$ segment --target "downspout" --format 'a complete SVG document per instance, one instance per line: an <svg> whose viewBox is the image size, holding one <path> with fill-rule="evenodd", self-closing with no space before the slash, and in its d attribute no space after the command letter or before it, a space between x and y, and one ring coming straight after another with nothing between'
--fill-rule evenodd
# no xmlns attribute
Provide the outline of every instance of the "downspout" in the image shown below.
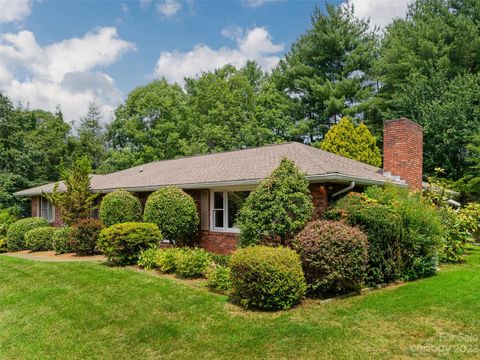
<svg viewBox="0 0 480 360"><path fill-rule="evenodd" d="M346 188L342 189L335 193L330 196L333 198L334 198L353 189L355 186L355 181L351 181L351 182Z"/></svg>

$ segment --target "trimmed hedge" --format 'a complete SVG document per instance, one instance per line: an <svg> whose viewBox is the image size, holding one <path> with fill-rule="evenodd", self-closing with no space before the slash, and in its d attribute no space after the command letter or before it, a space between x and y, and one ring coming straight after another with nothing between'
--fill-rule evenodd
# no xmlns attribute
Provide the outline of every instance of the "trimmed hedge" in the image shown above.
<svg viewBox="0 0 480 360"><path fill-rule="evenodd" d="M142 207L139 199L127 191L120 189L107 194L102 200L100 206L100 218L105 226L109 227L115 224L130 222L140 222L142 219Z"/></svg>
<svg viewBox="0 0 480 360"><path fill-rule="evenodd" d="M165 238L180 246L192 244L194 237L198 230L199 222L198 210L192 197L176 186L170 186L160 189L150 195L146 201L144 213L144 221L158 225L159 228Z"/></svg>
<svg viewBox="0 0 480 360"><path fill-rule="evenodd" d="M69 233L69 242L75 252L81 255L90 255L96 253L96 246L98 238L100 232L104 227L102 223L98 220L89 218L87 219L81 219L71 227L71 231Z"/></svg>
<svg viewBox="0 0 480 360"><path fill-rule="evenodd" d="M69 234L71 230L71 227L65 226L64 227L58 228L56 230L53 236L53 250L54 250L56 254L60 254L71 253L75 250L71 243L70 244Z"/></svg>
<svg viewBox="0 0 480 360"><path fill-rule="evenodd" d="M45 251L53 249L53 237L56 229L50 226L45 227L41 227L30 230L25 233L25 247L32 251Z"/></svg>
<svg viewBox="0 0 480 360"><path fill-rule="evenodd" d="M149 248L156 247L162 238L162 235L156 224L135 222L127 222L125 223L115 224L101 231L97 243L97 248L103 252L110 261L121 264L133 264L137 262L140 252Z"/></svg>
<svg viewBox="0 0 480 360"><path fill-rule="evenodd" d="M334 220L342 220L353 226L359 226L367 235L369 243L368 258L367 284L371 285L391 282L400 278L403 270L402 253L403 224L400 216L394 209L371 200L362 194L354 193L349 193L324 212L324 218Z"/></svg>
<svg viewBox="0 0 480 360"><path fill-rule="evenodd" d="M294 251L288 248L280 247L252 246L235 251L230 260L231 279L234 291L240 302L244 306L248 308L255 308L271 310L282 309L287 309L299 303L305 294L306 286L299 255Z"/></svg>
<svg viewBox="0 0 480 360"><path fill-rule="evenodd" d="M305 225L311 219L313 212L313 205L308 182L293 161L284 158L279 165L266 180L262 181L256 189L250 193L239 213L238 224L240 231L239 243L242 247L261 244L266 245L286 245Z"/></svg>
<svg viewBox="0 0 480 360"><path fill-rule="evenodd" d="M309 294L314 295L325 295L343 293L359 289L365 280L368 260L368 243L367 236L359 229L337 221L318 220L309 223L296 237L293 246L300 256Z"/></svg>
<svg viewBox="0 0 480 360"><path fill-rule="evenodd" d="M25 235L27 231L37 228L50 226L47 220L43 218L37 217L32 217L28 218L21 219L17 221L10 225L7 231L7 248L11 251L15 251L22 250L26 249L25 242Z"/></svg>
<svg viewBox="0 0 480 360"><path fill-rule="evenodd" d="M175 267L175 271L177 276L183 278L198 278L202 277L212 262L212 259L210 253L203 249L196 248L192 249L186 249L176 254Z"/></svg>

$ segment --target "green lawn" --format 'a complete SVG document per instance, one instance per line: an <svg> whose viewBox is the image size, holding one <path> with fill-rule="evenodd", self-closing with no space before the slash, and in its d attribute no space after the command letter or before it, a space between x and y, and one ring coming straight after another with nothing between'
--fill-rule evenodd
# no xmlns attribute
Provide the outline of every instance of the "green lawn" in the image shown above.
<svg viewBox="0 0 480 360"><path fill-rule="evenodd" d="M113 268L96 263L51 263L23 260L0 256L0 359L63 359L86 358L111 359L236 359L339 358L352 359L383 358L478 358L480 351L480 249L472 249L465 264L444 267L439 276L346 299L325 303L310 301L292 311L273 313L248 312L229 304L226 297L188 286L171 279L152 276L129 269Z"/></svg>

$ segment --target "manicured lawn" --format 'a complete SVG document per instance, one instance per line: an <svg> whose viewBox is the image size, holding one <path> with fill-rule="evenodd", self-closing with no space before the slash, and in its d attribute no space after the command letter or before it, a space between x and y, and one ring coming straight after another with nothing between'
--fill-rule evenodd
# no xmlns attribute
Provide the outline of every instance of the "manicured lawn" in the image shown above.
<svg viewBox="0 0 480 360"><path fill-rule="evenodd" d="M17 259L0 256L0 359L63 359L86 358L111 359L214 359L225 358L240 359L335 358L356 359L379 358L478 358L480 351L480 249L472 249L465 264L444 267L438 276L397 287L380 290L364 295L322 304L313 300L289 312L270 313L246 312L228 303L227 298L181 284L174 280L151 276L128 269L112 268L96 263L48 263Z"/></svg>

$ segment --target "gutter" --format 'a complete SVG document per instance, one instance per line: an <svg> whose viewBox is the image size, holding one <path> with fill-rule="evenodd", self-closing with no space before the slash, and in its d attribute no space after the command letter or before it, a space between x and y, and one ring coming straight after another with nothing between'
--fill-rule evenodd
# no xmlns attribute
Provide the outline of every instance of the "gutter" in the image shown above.
<svg viewBox="0 0 480 360"><path fill-rule="evenodd" d="M350 185L347 186L347 187L340 190L331 195L332 198L334 198L353 189L355 186L355 181L351 181Z"/></svg>
<svg viewBox="0 0 480 360"><path fill-rule="evenodd" d="M221 188L222 187L249 186L255 186L265 178L258 178L256 179L247 179L228 181L205 182L201 183L171 184L157 185L138 187L120 187L96 189L92 189L92 193L108 193L120 188L132 192L146 192L155 191L163 187L171 185L176 185L183 189ZM326 182L333 181L346 183L350 183L354 182L357 185L383 185L388 182L395 183L386 177L385 181L379 180L367 179L336 173L330 173L332 174L314 175L307 175L306 178L309 182ZM42 192L28 193L28 189L14 193L15 196L20 197L24 197L37 196L42 194ZM394 183L397 185L402 186L407 186L404 184Z"/></svg>

